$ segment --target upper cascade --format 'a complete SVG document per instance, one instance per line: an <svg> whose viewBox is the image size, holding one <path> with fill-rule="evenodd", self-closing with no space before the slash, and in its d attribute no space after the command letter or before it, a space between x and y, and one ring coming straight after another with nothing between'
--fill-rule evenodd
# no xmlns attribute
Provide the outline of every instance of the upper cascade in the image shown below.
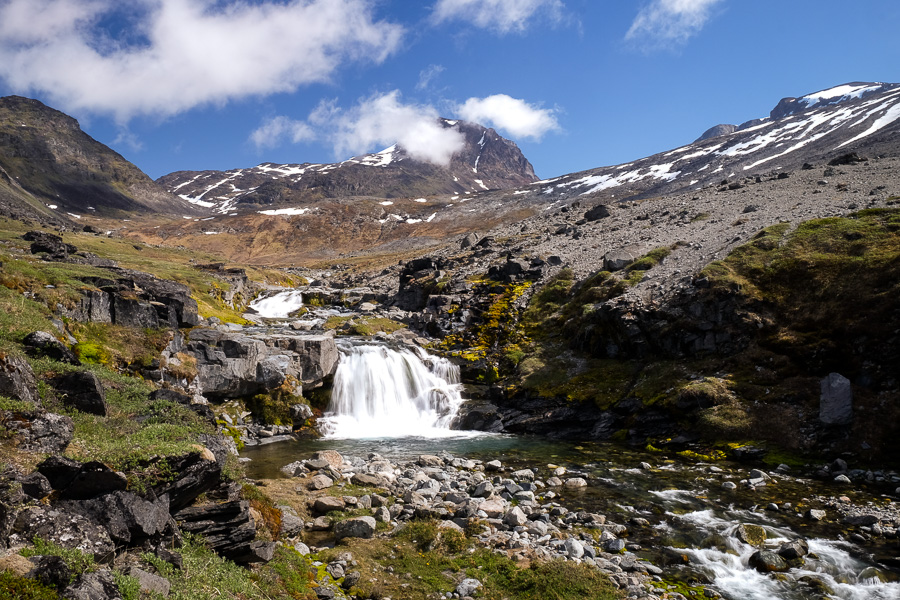
<svg viewBox="0 0 900 600"><path fill-rule="evenodd" d="M504 138L491 128L459 120L440 119L441 126L458 130L464 136L464 147L452 156L449 166L442 166L414 159L400 145L393 145L381 151L354 157L338 163L313 163L291 164L263 163L255 167L220 171L180 171L163 176L156 181L184 200L219 214L257 210L261 207L286 206L328 198L363 196L382 198L398 198L508 189L538 181L533 168L514 142Z"/></svg>

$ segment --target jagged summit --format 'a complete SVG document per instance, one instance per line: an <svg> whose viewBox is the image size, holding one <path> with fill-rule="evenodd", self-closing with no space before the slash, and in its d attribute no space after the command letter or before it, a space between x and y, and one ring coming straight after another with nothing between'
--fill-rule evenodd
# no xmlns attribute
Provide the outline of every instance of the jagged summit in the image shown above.
<svg viewBox="0 0 900 600"><path fill-rule="evenodd" d="M354 157L339 163L325 164L308 163L296 164L263 163L255 167L222 171L179 171L160 178L156 181L186 201L220 214L227 214L266 207L292 205L328 198L354 197L405 198L511 188L537 181L533 168L514 142L504 138L491 128L459 120L441 119L443 127L457 129L465 138L464 148L456 153L446 167L414 159L398 144L378 152Z"/></svg>

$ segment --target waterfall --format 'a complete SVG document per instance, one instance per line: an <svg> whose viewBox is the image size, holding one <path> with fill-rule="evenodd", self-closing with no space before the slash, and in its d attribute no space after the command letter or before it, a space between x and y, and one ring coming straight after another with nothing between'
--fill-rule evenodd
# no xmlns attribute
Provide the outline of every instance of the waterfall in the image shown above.
<svg viewBox="0 0 900 600"><path fill-rule="evenodd" d="M429 355L422 349L393 349L384 345L339 343L341 358L335 375L329 411L319 421L321 431L329 438L374 438L415 436L422 437L440 437L460 434L448 428L462 401L459 368L446 359Z"/></svg>
<svg viewBox="0 0 900 600"><path fill-rule="evenodd" d="M248 305L262 317L267 318L288 318L290 314L303 306L302 293L298 290L288 290L265 296L261 296Z"/></svg>

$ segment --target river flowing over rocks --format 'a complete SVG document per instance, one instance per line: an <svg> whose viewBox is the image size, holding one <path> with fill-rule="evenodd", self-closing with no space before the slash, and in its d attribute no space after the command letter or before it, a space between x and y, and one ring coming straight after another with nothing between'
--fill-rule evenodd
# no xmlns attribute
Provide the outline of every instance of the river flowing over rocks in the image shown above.
<svg viewBox="0 0 900 600"><path fill-rule="evenodd" d="M896 553L900 506L889 501L867 505L845 496L809 496L812 481L787 474L787 465L775 470L745 469L733 464L679 464L667 459L659 465L644 461L627 467L619 461L633 461L641 455L608 453L609 463L555 465L466 458L443 451L391 460L374 451L362 456L321 449L308 458L282 466L280 475L296 480L296 493L305 498L309 508L304 540L296 548L315 555L342 539L393 536L414 520L433 520L442 531L467 532L477 544L522 563L561 560L585 564L604 572L626 597L648 599L697 597L740 599L870 598L884 600L900 597L900 583L892 570L874 558L871 549L882 559ZM353 582L352 554L323 565L327 574L318 582L324 587L333 586L337 595L348 576ZM477 580L460 581L454 597L477 596ZM372 490L360 496L335 491L350 485ZM897 473L881 473L882 480L898 481ZM367 445L364 440L354 447L359 451ZM390 525L379 531L378 522Z"/></svg>

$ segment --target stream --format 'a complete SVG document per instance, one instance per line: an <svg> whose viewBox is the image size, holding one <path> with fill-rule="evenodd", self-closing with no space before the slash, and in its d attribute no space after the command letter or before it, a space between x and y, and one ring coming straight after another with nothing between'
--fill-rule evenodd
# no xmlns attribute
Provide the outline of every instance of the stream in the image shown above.
<svg viewBox="0 0 900 600"><path fill-rule="evenodd" d="M331 409L320 420L323 439L293 440L245 448L249 477L280 478L280 467L324 449L336 450L343 455L364 457L373 451L393 462L444 453L481 461L500 460L507 470L530 468L544 481L559 467L588 481L587 488L560 488L553 500L566 508L600 513L617 523L628 524L629 551L663 569L659 587L702 597L703 585L730 600L809 599L900 600L900 546L896 534L900 521L900 502L891 502L900 483L898 473L873 473L869 481L850 484L814 479L783 466L748 465L729 461L697 462L679 455L596 442L570 442L531 437L449 430L448 426L462 400L458 369L444 359L431 356L421 349L395 347L369 340L340 340L341 359L334 381ZM803 539L810 550L804 561L781 573L762 573L748 565L758 548L742 541L738 531L742 524L761 526L766 533L765 548L775 551L784 543ZM824 519L811 518L810 509L824 511ZM750 473L755 466L765 473Z"/></svg>

